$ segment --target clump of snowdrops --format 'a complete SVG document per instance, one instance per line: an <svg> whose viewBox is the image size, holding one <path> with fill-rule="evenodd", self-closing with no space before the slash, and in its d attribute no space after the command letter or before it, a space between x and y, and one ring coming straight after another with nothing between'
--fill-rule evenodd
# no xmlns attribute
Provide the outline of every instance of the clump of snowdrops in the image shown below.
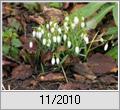
<svg viewBox="0 0 120 110"><path fill-rule="evenodd" d="M79 56L80 57L86 57L87 45L89 42L89 40L86 29L85 19L84 17L78 18L76 15L72 21L69 17L65 17L65 19L62 25L58 25L57 22L51 21L50 22L40 26L34 29L32 33L32 37L36 39L40 42L40 45L44 51L51 51L53 54L51 61L51 64L54 65L59 65L64 58L65 57L71 55ZM31 48L33 47L33 43L31 40L29 43L29 47ZM58 47L59 49L60 47L64 47L64 51L58 51Z"/></svg>

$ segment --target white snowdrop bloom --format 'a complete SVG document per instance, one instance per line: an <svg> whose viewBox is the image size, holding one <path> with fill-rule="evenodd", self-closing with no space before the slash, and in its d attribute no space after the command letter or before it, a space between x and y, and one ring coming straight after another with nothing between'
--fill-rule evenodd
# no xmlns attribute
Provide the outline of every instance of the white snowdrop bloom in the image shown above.
<svg viewBox="0 0 120 110"><path fill-rule="evenodd" d="M42 33L41 32L37 32L37 36L36 37L40 39L41 39L42 35Z"/></svg>
<svg viewBox="0 0 120 110"><path fill-rule="evenodd" d="M52 21L49 22L50 26L54 23Z"/></svg>
<svg viewBox="0 0 120 110"><path fill-rule="evenodd" d="M79 18L78 17L74 17L74 23L76 26L79 22Z"/></svg>
<svg viewBox="0 0 120 110"><path fill-rule="evenodd" d="M53 42L56 42L57 40L56 36L53 36Z"/></svg>
<svg viewBox="0 0 120 110"><path fill-rule="evenodd" d="M87 45L89 42L89 38L86 36L83 37L83 38Z"/></svg>
<svg viewBox="0 0 120 110"><path fill-rule="evenodd" d="M83 21L86 19L82 16L81 20L82 18L82 22Z"/></svg>
<svg viewBox="0 0 120 110"><path fill-rule="evenodd" d="M29 48L32 48L33 46L33 42L31 40L29 43Z"/></svg>
<svg viewBox="0 0 120 110"><path fill-rule="evenodd" d="M53 33L54 32L54 28L51 28L51 32Z"/></svg>
<svg viewBox="0 0 120 110"><path fill-rule="evenodd" d="M50 43L47 43L47 47L50 47Z"/></svg>
<svg viewBox="0 0 120 110"><path fill-rule="evenodd" d="M38 33L37 31L35 36L38 38L39 34L39 31Z"/></svg>
<svg viewBox="0 0 120 110"><path fill-rule="evenodd" d="M56 64L59 64L60 62L60 60L57 56L56 60Z"/></svg>
<svg viewBox="0 0 120 110"><path fill-rule="evenodd" d="M83 22L81 22L81 27L84 28L85 27L85 23Z"/></svg>
<svg viewBox="0 0 120 110"><path fill-rule="evenodd" d="M44 38L42 42L44 46L46 43L46 39Z"/></svg>
<svg viewBox="0 0 120 110"><path fill-rule="evenodd" d="M108 43L106 43L104 47L104 51L106 51L108 48Z"/></svg>
<svg viewBox="0 0 120 110"><path fill-rule="evenodd" d="M51 39L48 39L48 43L51 44Z"/></svg>
<svg viewBox="0 0 120 110"><path fill-rule="evenodd" d="M68 23L66 22L64 22L64 27L67 27L68 25Z"/></svg>
<svg viewBox="0 0 120 110"><path fill-rule="evenodd" d="M66 19L64 20L69 21L69 17L68 16L64 18Z"/></svg>
<svg viewBox="0 0 120 110"><path fill-rule="evenodd" d="M54 29L57 25L57 23L54 23L53 27L54 25Z"/></svg>
<svg viewBox="0 0 120 110"><path fill-rule="evenodd" d="M41 33L44 34L44 30L42 28Z"/></svg>
<svg viewBox="0 0 120 110"><path fill-rule="evenodd" d="M54 65L55 64L55 60L54 56L51 60L51 64Z"/></svg>
<svg viewBox="0 0 120 110"><path fill-rule="evenodd" d="M66 41L67 39L67 35L65 33L63 36L63 40Z"/></svg>
<svg viewBox="0 0 120 110"><path fill-rule="evenodd" d="M62 32L61 28L58 28L58 32L61 33Z"/></svg>
<svg viewBox="0 0 120 110"><path fill-rule="evenodd" d="M76 28L75 27L75 24L73 22L71 25L72 29Z"/></svg>
<svg viewBox="0 0 120 110"><path fill-rule="evenodd" d="M46 24L46 28L49 29L49 24Z"/></svg>
<svg viewBox="0 0 120 110"><path fill-rule="evenodd" d="M79 54L80 49L79 49L78 45L76 48L75 46L75 53L78 54Z"/></svg>
<svg viewBox="0 0 120 110"><path fill-rule="evenodd" d="M68 48L72 47L71 46L71 41L68 41L67 44Z"/></svg>
<svg viewBox="0 0 120 110"><path fill-rule="evenodd" d="M61 41L61 37L59 36L57 36L57 42L60 43Z"/></svg>
<svg viewBox="0 0 120 110"><path fill-rule="evenodd" d="M41 29L41 27L38 27L38 31L42 30Z"/></svg>
<svg viewBox="0 0 120 110"><path fill-rule="evenodd" d="M33 31L32 34L33 37L37 36L36 35L36 31Z"/></svg>
<svg viewBox="0 0 120 110"><path fill-rule="evenodd" d="M69 28L67 25L65 28L66 33L67 31L68 33Z"/></svg>
<svg viewBox="0 0 120 110"><path fill-rule="evenodd" d="M103 42L104 42L104 40L101 36L100 41Z"/></svg>
<svg viewBox="0 0 120 110"><path fill-rule="evenodd" d="M83 34L82 32L81 37L84 37L84 33Z"/></svg>

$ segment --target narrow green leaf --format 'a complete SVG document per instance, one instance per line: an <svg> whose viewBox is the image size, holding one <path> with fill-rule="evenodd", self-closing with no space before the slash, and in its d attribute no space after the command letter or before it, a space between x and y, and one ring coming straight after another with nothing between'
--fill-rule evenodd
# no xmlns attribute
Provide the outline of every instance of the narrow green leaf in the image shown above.
<svg viewBox="0 0 120 110"><path fill-rule="evenodd" d="M47 5L51 6L49 7L60 8L63 6L63 3L57 2L52 2Z"/></svg>
<svg viewBox="0 0 120 110"><path fill-rule="evenodd" d="M102 8L100 12L90 20L87 22L87 27L88 31L90 29L95 29L98 23L104 18L107 13L111 11L114 6L115 5L107 5L103 8Z"/></svg>
<svg viewBox="0 0 120 110"><path fill-rule="evenodd" d="M115 46L115 47L108 51L106 54L112 57L116 60L118 60L118 46Z"/></svg>
<svg viewBox="0 0 120 110"><path fill-rule="evenodd" d="M84 7L79 9L70 15L71 18L75 16L80 16L78 15L82 16L86 17L85 18L90 16L98 10L101 6L105 4L105 2L100 3L99 1L99 3L95 2L92 2L88 4Z"/></svg>
<svg viewBox="0 0 120 110"><path fill-rule="evenodd" d="M115 22L115 23L118 27L118 4L116 3L113 9L113 15Z"/></svg>

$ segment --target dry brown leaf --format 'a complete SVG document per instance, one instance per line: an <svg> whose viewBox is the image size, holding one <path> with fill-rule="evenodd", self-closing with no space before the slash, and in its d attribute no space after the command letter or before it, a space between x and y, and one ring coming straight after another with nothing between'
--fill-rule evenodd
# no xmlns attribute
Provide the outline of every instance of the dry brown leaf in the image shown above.
<svg viewBox="0 0 120 110"><path fill-rule="evenodd" d="M64 81L65 79L62 73L49 73L43 76L39 76L37 79L40 81Z"/></svg>
<svg viewBox="0 0 120 110"><path fill-rule="evenodd" d="M90 86L84 83L79 83L73 82L75 83L70 82L66 84L61 84L59 88L59 90L85 90L89 89Z"/></svg>
<svg viewBox="0 0 120 110"><path fill-rule="evenodd" d="M76 81L85 82L86 81L86 77L83 76L78 74L74 74L73 76L74 76Z"/></svg>
<svg viewBox="0 0 120 110"><path fill-rule="evenodd" d="M106 73L110 73L112 70L112 72L116 72L116 68L117 68L116 62L112 59L112 57L105 55L104 55L100 53L97 53L93 55L89 58L88 57L88 61L87 62L92 71L98 75L100 75Z"/></svg>
<svg viewBox="0 0 120 110"><path fill-rule="evenodd" d="M32 69L30 65L26 65L22 64L24 65L20 65L13 69L12 73L10 74L12 74L12 78L16 79L20 79L23 80L31 76L32 74Z"/></svg>

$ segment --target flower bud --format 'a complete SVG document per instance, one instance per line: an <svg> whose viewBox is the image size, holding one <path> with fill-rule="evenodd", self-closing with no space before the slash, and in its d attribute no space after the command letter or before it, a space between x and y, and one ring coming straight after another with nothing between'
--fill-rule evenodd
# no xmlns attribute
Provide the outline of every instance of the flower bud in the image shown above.
<svg viewBox="0 0 120 110"><path fill-rule="evenodd" d="M104 42L104 40L101 36L100 41L103 42Z"/></svg>
<svg viewBox="0 0 120 110"><path fill-rule="evenodd" d="M41 33L44 34L44 30L42 28Z"/></svg>
<svg viewBox="0 0 120 110"><path fill-rule="evenodd" d="M55 58L53 57L51 61L51 64L54 65L55 63Z"/></svg>
<svg viewBox="0 0 120 110"><path fill-rule="evenodd" d="M41 29L41 27L38 27L38 31L42 30Z"/></svg>
<svg viewBox="0 0 120 110"><path fill-rule="evenodd" d="M69 17L65 17L65 20L68 21L69 21Z"/></svg>
<svg viewBox="0 0 120 110"><path fill-rule="evenodd" d="M81 28L84 28L85 27L85 23L83 22L81 22Z"/></svg>
<svg viewBox="0 0 120 110"><path fill-rule="evenodd" d="M84 40L86 43L87 45L89 42L89 38L86 36L84 36Z"/></svg>
<svg viewBox="0 0 120 110"><path fill-rule="evenodd" d="M46 24L46 28L49 29L49 24Z"/></svg>
<svg viewBox="0 0 120 110"><path fill-rule="evenodd" d="M66 22L64 22L64 27L67 27L68 25L68 23Z"/></svg>
<svg viewBox="0 0 120 110"><path fill-rule="evenodd" d="M51 20L49 24L50 24L50 27L53 23Z"/></svg>
<svg viewBox="0 0 120 110"><path fill-rule="evenodd" d="M46 43L46 39L44 38L42 43L43 43L44 46Z"/></svg>
<svg viewBox="0 0 120 110"><path fill-rule="evenodd" d="M53 36L53 42L56 42L57 40L56 36Z"/></svg>
<svg viewBox="0 0 120 110"><path fill-rule="evenodd" d="M71 25L72 29L76 28L75 27L75 24L73 22Z"/></svg>
<svg viewBox="0 0 120 110"><path fill-rule="evenodd" d="M57 56L56 60L56 64L59 64L60 62L60 60Z"/></svg>
<svg viewBox="0 0 120 110"><path fill-rule="evenodd" d="M51 28L51 32L53 33L54 32L54 28Z"/></svg>
<svg viewBox="0 0 120 110"><path fill-rule="evenodd" d="M65 33L63 36L63 40L66 41L67 39L67 35Z"/></svg>
<svg viewBox="0 0 120 110"><path fill-rule="evenodd" d="M29 43L29 48L32 48L33 46L33 42L31 40Z"/></svg>
<svg viewBox="0 0 120 110"><path fill-rule="evenodd" d="M75 53L78 54L79 54L80 49L79 49L78 45L76 48L75 46Z"/></svg>
<svg viewBox="0 0 120 110"><path fill-rule="evenodd" d="M33 31L32 34L33 37L37 36L36 35L36 31Z"/></svg>
<svg viewBox="0 0 120 110"><path fill-rule="evenodd" d="M108 48L108 43L106 43L104 47L104 51L106 51Z"/></svg>
<svg viewBox="0 0 120 110"><path fill-rule="evenodd" d="M60 27L59 29L58 27L58 32L61 33L62 32Z"/></svg>
<svg viewBox="0 0 120 110"><path fill-rule="evenodd" d="M57 42L60 43L61 41L61 37L59 36L57 36Z"/></svg>
<svg viewBox="0 0 120 110"><path fill-rule="evenodd" d="M41 32L37 32L37 38L41 39L42 35L42 33Z"/></svg>
<svg viewBox="0 0 120 110"><path fill-rule="evenodd" d="M68 41L67 44L68 48L72 47L71 46L71 41Z"/></svg>
<svg viewBox="0 0 120 110"><path fill-rule="evenodd" d="M83 21L86 19L82 16L81 20L82 18L82 22Z"/></svg>
<svg viewBox="0 0 120 110"><path fill-rule="evenodd" d="M76 26L79 22L79 18L78 17L74 17L74 23Z"/></svg>

